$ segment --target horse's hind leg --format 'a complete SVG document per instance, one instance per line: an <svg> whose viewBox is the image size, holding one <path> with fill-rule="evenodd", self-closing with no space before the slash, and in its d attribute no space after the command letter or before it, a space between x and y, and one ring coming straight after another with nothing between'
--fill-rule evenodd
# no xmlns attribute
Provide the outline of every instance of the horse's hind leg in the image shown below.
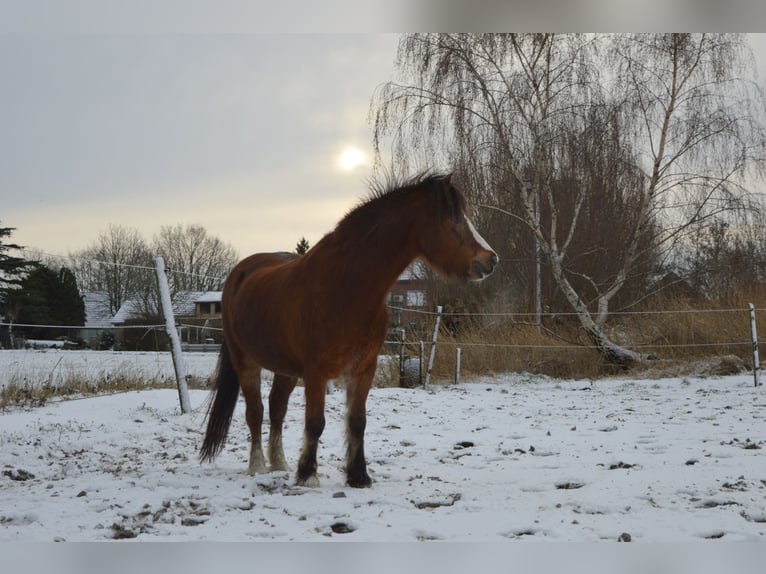
<svg viewBox="0 0 766 574"><path fill-rule="evenodd" d="M287 411L288 401L291 394L297 383L297 378L275 373L273 382L269 396L269 415L270 421L269 444L270 471L289 471L290 469L286 461L282 441L283 422Z"/></svg>
<svg viewBox="0 0 766 574"><path fill-rule="evenodd" d="M262 436L263 406L260 389L261 381L261 369L257 367L249 367L240 378L240 382L246 405L246 420L250 431L251 443L248 474L252 476L257 473L263 473L267 472L262 446Z"/></svg>

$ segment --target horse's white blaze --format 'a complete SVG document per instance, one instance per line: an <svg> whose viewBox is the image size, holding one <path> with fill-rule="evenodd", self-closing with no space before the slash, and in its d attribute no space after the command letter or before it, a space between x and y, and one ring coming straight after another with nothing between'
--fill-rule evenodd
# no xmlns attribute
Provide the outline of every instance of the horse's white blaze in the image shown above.
<svg viewBox="0 0 766 574"><path fill-rule="evenodd" d="M465 217L466 221L469 228L472 233L474 238L479 245L486 250L494 252L494 251L484 238L480 235L469 218Z"/></svg>

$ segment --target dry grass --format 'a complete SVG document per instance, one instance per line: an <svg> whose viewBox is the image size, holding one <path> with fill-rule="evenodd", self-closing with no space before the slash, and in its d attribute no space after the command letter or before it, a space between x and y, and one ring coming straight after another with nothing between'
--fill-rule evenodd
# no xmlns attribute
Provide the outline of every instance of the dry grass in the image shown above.
<svg viewBox="0 0 766 574"><path fill-rule="evenodd" d="M75 374L67 374L63 381L56 384L44 383L36 385L31 385L26 381L14 376L4 388L0 389L0 411L13 407L33 407L42 406L52 399L75 398L148 389L175 388L175 381L170 380L146 379L134 376L114 376L102 379L98 381L90 380ZM210 388L208 380L195 377L187 377L187 384L189 389L205 389Z"/></svg>
<svg viewBox="0 0 766 574"><path fill-rule="evenodd" d="M613 341L652 358L643 364L637 364L629 374L633 376L671 376L732 374L752 367L752 350L748 304L754 302L761 336L766 332L766 294L762 292L739 293L725 302L706 302L671 299L656 300L638 313L612 315L607 323L607 331ZM546 318L541 334L533 326L494 319L490 325L473 324L455 336L441 332L432 376L446 383L454 378L457 346L461 348L461 376L484 375L507 372L527 372L561 378L592 378L625 373L604 362L601 356L590 344L572 316L553 321ZM411 357L419 354L415 346L408 346Z"/></svg>
<svg viewBox="0 0 766 574"><path fill-rule="evenodd" d="M554 377L572 377L585 378L598 376L601 365L600 355L587 348L578 348L571 343L543 332L538 333L536 328L528 325L511 325L503 328L475 329L456 336L440 336L432 375L439 379L453 379L455 371L457 348L461 348L461 375L490 375L507 372L525 372L543 374Z"/></svg>

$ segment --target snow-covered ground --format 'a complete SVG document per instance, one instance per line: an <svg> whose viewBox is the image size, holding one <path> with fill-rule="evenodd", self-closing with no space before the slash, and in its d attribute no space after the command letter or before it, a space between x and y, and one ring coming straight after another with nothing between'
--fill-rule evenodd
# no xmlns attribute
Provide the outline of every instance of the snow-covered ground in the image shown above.
<svg viewBox="0 0 766 574"><path fill-rule="evenodd" d="M0 412L0 541L180 540L277 541L654 541L764 541L766 537L766 390L753 388L750 375L701 379L562 381L519 375L504 375L425 390L380 388L370 393L366 452L374 487L358 491L345 486L342 472L344 393L338 389L327 397L327 424L319 452L320 489L295 487L293 474L279 473L247 477L248 438L242 401L238 406L225 450L213 465L200 465L195 457L201 441L206 391L191 391L194 413L181 416L175 390L150 390L52 403L40 408ZM284 436L287 459L295 467L302 437L303 389L298 387L292 396Z"/></svg>

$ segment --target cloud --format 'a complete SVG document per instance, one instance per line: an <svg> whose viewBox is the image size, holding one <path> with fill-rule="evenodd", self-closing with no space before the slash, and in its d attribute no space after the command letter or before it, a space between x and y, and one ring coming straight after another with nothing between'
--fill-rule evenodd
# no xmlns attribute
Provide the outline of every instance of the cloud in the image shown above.
<svg viewBox="0 0 766 574"><path fill-rule="evenodd" d="M0 71L6 88L0 94L0 187L3 191L3 222L18 228L19 240L33 247L80 248L110 222L147 227L187 220L200 222L242 218L225 210L228 203L277 210L284 201L302 227L329 228L320 206L358 195L363 185L350 186L351 176L340 179L336 167L338 148L350 141L361 147L371 140L366 116L373 88L389 77L397 42L395 36L275 35L116 35L0 36ZM292 243L295 230L268 223L277 243ZM244 222L236 235L245 234Z"/></svg>

